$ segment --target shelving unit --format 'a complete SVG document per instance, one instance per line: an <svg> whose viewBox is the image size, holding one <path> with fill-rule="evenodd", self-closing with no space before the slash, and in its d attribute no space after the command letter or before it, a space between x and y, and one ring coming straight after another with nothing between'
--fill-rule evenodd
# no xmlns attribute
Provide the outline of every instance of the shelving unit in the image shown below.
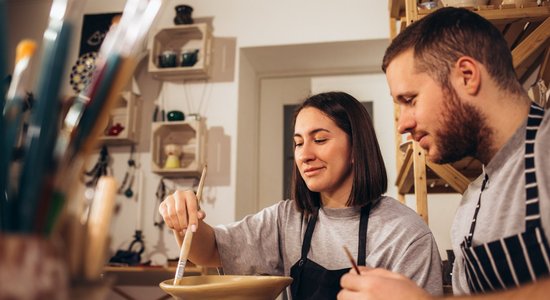
<svg viewBox="0 0 550 300"><path fill-rule="evenodd" d="M544 1L542 6L534 6L498 5L499 1L494 0L485 6L471 7L474 11L489 20L499 28L508 42L512 53L514 66L519 77L523 82L530 76L533 71L539 68L539 77L548 86L550 82L550 53L548 49L550 45L550 1ZM403 137L396 131L395 139L398 149L396 158L398 175L396 183L399 194L399 199L404 203L404 195L414 193L416 198L417 211L428 224L427 196L430 193L463 193L470 182L481 173L481 163L471 158L466 158L456 163L441 165L426 161L425 152L415 141L409 141L402 143ZM433 11L426 9L418 9L417 0L389 0L389 6L391 39L396 36L399 28L403 28ZM395 122L399 116L399 110L397 105L394 110Z"/></svg>
<svg viewBox="0 0 550 300"><path fill-rule="evenodd" d="M206 162L205 158L206 144L206 133L205 122L202 120L179 121L167 122L157 122L153 123L151 136L152 156L152 171L164 177L199 177ZM164 168L167 157L164 151L164 147L169 144L174 144L181 145L182 153L180 160L181 168Z"/></svg>
<svg viewBox="0 0 550 300"><path fill-rule="evenodd" d="M211 65L211 49L212 37L211 28L208 23L197 23L199 24L179 25L161 28L154 33L150 41L150 53L148 65L148 70L155 78L163 80L204 79L210 77ZM176 52L178 66L174 67L159 67L159 57L163 52L169 50ZM181 54L186 51L195 49L199 50L197 62L192 66L181 66Z"/></svg>
<svg viewBox="0 0 550 300"><path fill-rule="evenodd" d="M111 112L109 117L109 121L106 127L104 135L100 137L100 143L107 145L126 145L137 144L139 137L139 120L141 104L141 101L138 95L130 91L125 91L120 94L120 97ZM112 126L117 126L117 123L124 128L119 134L111 136L107 134Z"/></svg>

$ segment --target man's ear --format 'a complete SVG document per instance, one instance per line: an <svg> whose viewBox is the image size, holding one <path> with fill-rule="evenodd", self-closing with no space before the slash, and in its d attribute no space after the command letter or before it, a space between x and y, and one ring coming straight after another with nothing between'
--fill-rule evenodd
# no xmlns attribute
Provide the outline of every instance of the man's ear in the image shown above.
<svg viewBox="0 0 550 300"><path fill-rule="evenodd" d="M453 72L456 79L455 83L469 95L475 95L479 92L481 85L481 71L480 67L479 62L471 57L467 56L462 56L456 61Z"/></svg>

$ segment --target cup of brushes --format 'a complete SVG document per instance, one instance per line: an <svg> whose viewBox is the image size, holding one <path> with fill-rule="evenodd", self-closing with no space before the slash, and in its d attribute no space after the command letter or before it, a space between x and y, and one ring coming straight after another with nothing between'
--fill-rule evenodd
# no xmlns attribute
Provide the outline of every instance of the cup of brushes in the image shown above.
<svg viewBox="0 0 550 300"><path fill-rule="evenodd" d="M127 1L120 24L111 27L99 52L100 58L95 73L100 74L70 107L66 115L61 109L62 80L70 47L70 37L85 1L73 0L52 0L49 20L40 49L42 50L39 68L36 72L36 87L30 89L29 60L36 45L27 42L17 49L17 58L9 92L0 96L0 103L4 104L0 120L0 195L0 256L0 299L90 299L95 282L105 290L106 281L100 278L105 262L105 254L117 185L113 177L102 177L99 181L93 199L88 199L77 180L87 158L95 148L100 134L104 127L100 126L114 106L119 93L131 77L137 64L136 57L162 4L161 0L145 0ZM23 116L23 106L27 91L32 91L37 99L28 119ZM7 52L3 47L6 37L0 29L0 56ZM24 150L15 162L14 150L20 146ZM85 297L75 296L77 290L85 290ZM23 131L23 119L28 120L28 131ZM0 13L5 10L4 1L0 1ZM0 28L4 27L4 18L0 18ZM0 73L4 67L0 58ZM136 29L129 34L128 28ZM15 176L9 171L18 171Z"/></svg>

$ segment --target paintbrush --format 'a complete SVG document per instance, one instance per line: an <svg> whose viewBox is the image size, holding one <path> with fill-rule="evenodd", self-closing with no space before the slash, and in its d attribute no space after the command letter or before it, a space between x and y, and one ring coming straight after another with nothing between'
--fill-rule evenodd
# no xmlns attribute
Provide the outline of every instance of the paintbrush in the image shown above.
<svg viewBox="0 0 550 300"><path fill-rule="evenodd" d="M361 274L356 262L348 248L345 246L343 246L345 252L352 265L353 268L358 275Z"/></svg>
<svg viewBox="0 0 550 300"><path fill-rule="evenodd" d="M64 121L64 128L57 141L56 150L56 160L61 163L57 173L58 181L55 186L56 191L63 195L70 193L69 188L64 182L63 178L75 178L81 172L86 158L95 147L109 115L110 110L115 104L121 91L131 77L137 64L136 58L139 44L146 38L151 25L158 13L162 4L160 0L128 0L119 23L112 26L100 50L97 67L91 84L84 94L80 95L69 111ZM70 210L69 214L78 214L80 210L74 211ZM79 204L70 206L75 209L83 205Z"/></svg>
<svg viewBox="0 0 550 300"><path fill-rule="evenodd" d="M18 230L24 232L30 232L36 229L37 214L43 214L47 210L41 210L37 207L48 207L52 189L47 187L47 182L51 182L53 150L58 131L58 118L61 112L61 105L59 97L63 75L65 71L71 34L75 24L68 20L75 19L77 14L79 16L83 1L67 0L54 0L51 7L49 21L43 37L41 64L35 92L37 101L32 111L26 138L24 144L25 157L19 183L19 193L16 203L18 212L17 217L20 222Z"/></svg>
<svg viewBox="0 0 550 300"><path fill-rule="evenodd" d="M5 205L5 209L2 210L3 227L10 231L14 229L15 226L13 218L14 217L13 192L9 183L10 166L13 158L13 154L20 134L22 115L25 102L26 92L28 88L30 76L30 65L31 59L36 49L36 43L31 40L23 40L18 45L16 49L16 55L15 66L11 83L7 93L6 102L3 111L3 123L4 133L1 146L0 169L0 190L2 194L6 196L6 200L2 197L0 205Z"/></svg>
<svg viewBox="0 0 550 300"><path fill-rule="evenodd" d="M8 37L6 29L7 27L7 7L6 0L0 0L0 108L4 108L4 103L7 87L9 77L7 75L7 43ZM5 212L4 201L5 201L4 197L0 197L0 231L3 231L6 225L4 218ZM0 114L0 140L3 140L4 135L3 120L3 116L4 115ZM0 156L5 155L0 149ZM5 193L2 189L1 194Z"/></svg>
<svg viewBox="0 0 550 300"><path fill-rule="evenodd" d="M183 276L185 271L185 267L187 262L192 241L194 233L188 228L186 231L185 236L181 244L179 260L176 271L174 280L173 285L179 285ZM207 167L206 164L203 169L197 190L196 199L197 197L197 205L199 211L200 209L200 200L202 196L202 192L206 175ZM174 233L179 244L180 239L180 235L175 230Z"/></svg>

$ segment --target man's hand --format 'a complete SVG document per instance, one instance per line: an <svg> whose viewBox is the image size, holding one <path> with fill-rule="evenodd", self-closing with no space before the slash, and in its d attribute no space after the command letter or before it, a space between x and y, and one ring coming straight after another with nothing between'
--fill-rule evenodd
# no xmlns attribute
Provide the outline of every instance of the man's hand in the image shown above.
<svg viewBox="0 0 550 300"><path fill-rule="evenodd" d="M409 299L428 300L433 298L430 295L418 286L412 281L404 276L384 269L373 269L366 267L360 267L361 274L357 274L353 269L341 278L341 285L343 289L339 292L337 300L355 300L359 299L363 300L370 299Z"/></svg>

